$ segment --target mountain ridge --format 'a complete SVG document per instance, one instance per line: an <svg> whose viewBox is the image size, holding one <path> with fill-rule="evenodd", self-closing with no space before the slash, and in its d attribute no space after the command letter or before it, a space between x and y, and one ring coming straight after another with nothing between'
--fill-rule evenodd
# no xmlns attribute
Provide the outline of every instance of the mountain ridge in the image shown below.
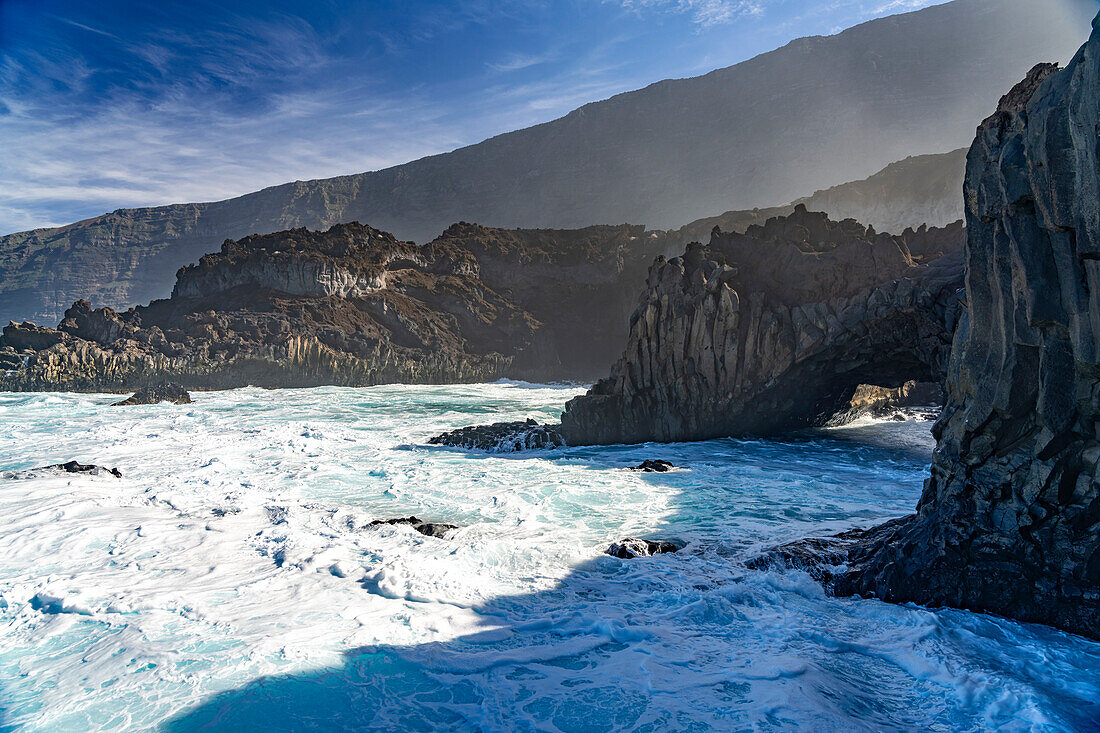
<svg viewBox="0 0 1100 733"><path fill-rule="evenodd" d="M678 226L715 212L764 206L865 176L909 155L938 152L967 144L985 109L1035 61L1070 55L1078 45L1076 17L1081 15L1080 37L1088 32L1083 0L958 0L861 24L835 35L804 38L736 65L685 79L669 79L583 106L556 120L495 136L479 143L374 172L286 183L222 201L117 211L60 228L32 230L0 237L0 318L53 320L78 296L119 308L165 295L176 269L231 238L301 227L320 230L350 220L366 221L401 238L425 241L454 221L478 221L490 226L571 229L598 223L632 221L652 227Z"/></svg>

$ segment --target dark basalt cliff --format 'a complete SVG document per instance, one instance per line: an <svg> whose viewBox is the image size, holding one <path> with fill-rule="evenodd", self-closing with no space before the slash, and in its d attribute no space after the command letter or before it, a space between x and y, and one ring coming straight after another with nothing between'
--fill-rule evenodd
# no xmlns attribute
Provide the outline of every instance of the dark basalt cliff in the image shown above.
<svg viewBox="0 0 1100 733"><path fill-rule="evenodd" d="M935 429L938 440L931 472L916 514L851 551L851 572L836 582L837 592L875 595L884 599L991 611L1100 638L1100 299L1100 162L1096 136L1100 126L1100 15L1092 38L1064 71L1041 65L1003 99L997 112L982 124L968 157L965 193L968 234L966 248L968 312L960 323L950 361L943 414Z"/></svg>
<svg viewBox="0 0 1100 733"><path fill-rule="evenodd" d="M0 340L0 390L126 390L168 380L199 389L257 386L364 385L399 382L432 383L487 381L505 376L532 379L585 379L602 369L625 340L627 313L644 279L646 264L669 245L661 235L647 235L641 226L595 227L574 231L500 230L459 223L425 247L399 241L389 234L355 223L316 232L301 229L225 242L220 250L179 271L172 297L121 313L77 301L55 330L27 323L7 325Z"/></svg>
<svg viewBox="0 0 1100 733"><path fill-rule="evenodd" d="M943 376L962 285L962 223L943 228L908 230L900 235L880 234L851 220L835 222L800 205L793 214L750 227L744 235L713 232L709 246L690 244L684 255L667 261L659 257L650 271L647 290L632 319L628 346L609 377L596 384L588 394L570 401L563 416L562 433L569 444L691 440L733 435L764 435L823 423L848 404L861 383L898 387L908 380L935 381Z"/></svg>

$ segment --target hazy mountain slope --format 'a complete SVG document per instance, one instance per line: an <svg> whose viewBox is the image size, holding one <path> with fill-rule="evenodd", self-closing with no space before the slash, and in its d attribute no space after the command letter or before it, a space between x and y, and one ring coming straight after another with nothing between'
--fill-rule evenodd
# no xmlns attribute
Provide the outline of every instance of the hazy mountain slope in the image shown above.
<svg viewBox="0 0 1100 733"><path fill-rule="evenodd" d="M457 220L472 220L495 226L568 227L628 220L662 228L718 211L789 201L808 191L859 178L908 155L942 151L968 143L985 110L1037 60L1067 59L1088 33L1092 0L960 0L916 12L872 21L833 36L802 39L738 65L690 79L670 80L580 108L559 120L493 138L479 144L377 172L278 186L224 202L120 211L63 228L21 233L0 238L0 318L54 319L77 296L120 307L166 294L175 269L230 238L300 226L322 228L339 221L360 220L422 242Z"/></svg>
<svg viewBox="0 0 1100 733"><path fill-rule="evenodd" d="M870 225L883 232L900 233L908 227L916 227L922 224L941 227L963 218L962 187L967 149L962 148L948 153L910 157L890 165L867 179L841 184L797 200L787 205L726 212L720 215L697 220L677 230L677 240L685 244L692 241L709 242L711 229L716 225L726 232L742 232L753 224L763 225L770 217L790 215L798 204L804 204L809 210L826 212L835 220L851 218Z"/></svg>

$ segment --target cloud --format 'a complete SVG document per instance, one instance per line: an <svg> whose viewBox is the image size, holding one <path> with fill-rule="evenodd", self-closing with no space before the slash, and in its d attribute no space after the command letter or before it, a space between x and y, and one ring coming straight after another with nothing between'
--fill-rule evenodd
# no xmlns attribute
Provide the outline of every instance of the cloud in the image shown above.
<svg viewBox="0 0 1100 733"><path fill-rule="evenodd" d="M610 2L617 2L627 9L636 10L643 9L689 15L695 24L706 27L728 23L738 18L748 15L758 15L764 11L764 0L606 0Z"/></svg>
<svg viewBox="0 0 1100 733"><path fill-rule="evenodd" d="M512 54L499 61L486 64L491 70L499 72L507 72L523 70L536 66L547 63L556 59L557 54L552 52L543 54Z"/></svg>

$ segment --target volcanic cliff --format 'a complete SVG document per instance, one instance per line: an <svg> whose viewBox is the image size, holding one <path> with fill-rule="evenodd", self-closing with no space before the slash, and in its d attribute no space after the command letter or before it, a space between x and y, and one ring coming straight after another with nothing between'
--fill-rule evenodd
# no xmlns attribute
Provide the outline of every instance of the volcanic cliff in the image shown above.
<svg viewBox="0 0 1100 733"><path fill-rule="evenodd" d="M965 251L969 308L960 322L946 380L946 405L935 430L938 442L930 475L915 515L877 530L850 552L851 571L836 582L836 590L886 599L991 611L1100 638L1100 187L1100 15L1096 18L1092 37L1062 72L1051 65L1038 66L1002 100L997 112L982 124L968 156L965 197L968 233Z"/></svg>
<svg viewBox="0 0 1100 733"><path fill-rule="evenodd" d="M564 231L494 229L459 223L425 246L418 246L354 222L321 232L299 229L225 242L220 250L179 271L172 297L120 313L79 301L70 307L56 330L28 323L7 325L0 340L0 390L127 390L168 379L190 388L270 387L491 381L505 376L532 379L586 379L602 370L625 341L626 323L649 261L670 246L665 235L627 225Z"/></svg>
<svg viewBox="0 0 1100 733"><path fill-rule="evenodd" d="M773 218L740 234L713 231L709 245L690 244L683 256L654 262L641 303L631 319L629 344L609 376L566 406L561 433L569 444L694 440L733 435L764 435L823 423L848 404L861 383L897 387L910 380L937 381L943 376L963 285L961 254L964 233L961 222L944 228L908 230L899 235L879 233L852 220L835 222L800 205L790 216Z"/></svg>

